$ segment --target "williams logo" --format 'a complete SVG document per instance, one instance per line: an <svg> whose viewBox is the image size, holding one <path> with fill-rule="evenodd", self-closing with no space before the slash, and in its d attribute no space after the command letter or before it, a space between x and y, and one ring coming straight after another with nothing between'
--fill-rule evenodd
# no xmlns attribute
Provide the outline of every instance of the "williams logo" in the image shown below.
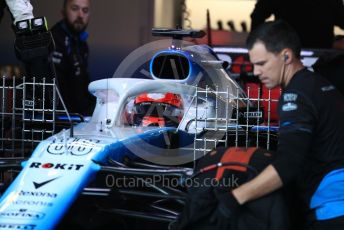
<svg viewBox="0 0 344 230"><path fill-rule="evenodd" d="M52 163L46 163L36 162L32 162L30 166L28 167L33 168L38 168L49 169L66 170L73 170L77 171L85 165L75 164L70 164Z"/></svg>
<svg viewBox="0 0 344 230"><path fill-rule="evenodd" d="M35 189L37 189L55 180L59 178L60 177L58 177L45 181L39 183L37 182L33 182Z"/></svg>
<svg viewBox="0 0 344 230"><path fill-rule="evenodd" d="M0 217L10 218L17 219L31 219L36 220L43 219L45 215L44 213L33 211L26 209L20 209L18 210L11 210L0 212Z"/></svg>
<svg viewBox="0 0 344 230"><path fill-rule="evenodd" d="M60 155L64 154L68 151L71 155L80 156L86 155L90 153L97 145L100 141L99 140L85 139L72 138L67 140L67 144L63 139L57 140L55 140L48 146L47 151L48 153L56 155Z"/></svg>

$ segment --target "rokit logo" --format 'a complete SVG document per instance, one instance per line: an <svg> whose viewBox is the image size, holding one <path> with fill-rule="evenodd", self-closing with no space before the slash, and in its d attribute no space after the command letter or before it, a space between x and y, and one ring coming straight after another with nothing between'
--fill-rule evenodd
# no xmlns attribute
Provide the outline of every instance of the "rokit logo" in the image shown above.
<svg viewBox="0 0 344 230"><path fill-rule="evenodd" d="M85 139L72 138L65 141L63 139L55 140L47 147L47 152L54 155L61 155L67 152L71 154L71 155L80 156L86 155L90 153L93 149L100 142L99 140Z"/></svg>
<svg viewBox="0 0 344 230"><path fill-rule="evenodd" d="M20 191L18 195L20 196L33 197L38 197L51 198L55 198L59 195L56 193L45 192L31 191L22 191L24 190Z"/></svg>
<svg viewBox="0 0 344 230"><path fill-rule="evenodd" d="M14 229L31 230L35 229L36 225L30 224L20 224L4 223L0 223L0 229Z"/></svg>
<svg viewBox="0 0 344 230"><path fill-rule="evenodd" d="M33 168L38 168L49 169L66 170L73 170L78 171L85 165L75 164L69 164L63 163L65 164L59 163L46 163L36 162L32 162L30 166L28 167Z"/></svg>
<svg viewBox="0 0 344 230"><path fill-rule="evenodd" d="M18 210L11 210L0 212L0 217L12 218L19 219L32 219L36 220L43 219L45 215L44 213L33 211L26 209L20 209Z"/></svg>

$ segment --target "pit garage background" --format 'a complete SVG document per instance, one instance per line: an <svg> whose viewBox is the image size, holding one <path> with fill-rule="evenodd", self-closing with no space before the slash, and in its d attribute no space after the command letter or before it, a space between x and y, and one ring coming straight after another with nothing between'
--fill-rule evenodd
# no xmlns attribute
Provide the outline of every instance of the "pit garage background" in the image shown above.
<svg viewBox="0 0 344 230"><path fill-rule="evenodd" d="M89 40L90 50L90 71L93 79L100 79L112 76L120 62L132 51L136 48L157 38L151 37L151 28L156 27L174 28L177 25L181 25L185 28L200 29L206 29L207 22L206 17L207 9L209 9L211 21L210 22L213 33L212 38L214 45L238 46L243 46L247 34L242 27L243 22L246 26L248 31L250 25L249 16L256 2L255 0L125 0L127 1L119 0L110 1L102 0L92 1L92 13L88 31L90 34ZM7 11L0 24L0 48L1 52L0 59L0 66L13 65L20 65L19 61L16 59L13 48L14 38L14 34L11 28L11 21L9 13ZM47 18L49 27L51 27L59 20L61 16L60 12L63 1L61 0L48 1L40 0L32 0L35 16L46 16ZM344 34L344 30L335 29L337 35ZM222 30L219 30L218 21L222 22Z"/></svg>

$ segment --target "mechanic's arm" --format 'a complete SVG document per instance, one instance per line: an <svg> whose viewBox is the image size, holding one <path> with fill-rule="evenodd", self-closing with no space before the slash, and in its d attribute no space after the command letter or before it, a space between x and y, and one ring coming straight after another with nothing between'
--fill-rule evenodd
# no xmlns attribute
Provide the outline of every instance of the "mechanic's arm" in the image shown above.
<svg viewBox="0 0 344 230"><path fill-rule="evenodd" d="M273 163L260 173L257 177L233 190L232 193L240 204L259 198L272 192L287 184L298 176L303 168L306 157L310 151L313 131L313 126L315 119L313 115L315 112L310 102L301 95L296 92L286 94L285 98L280 99L282 108L280 111L280 126L278 146L278 150L276 153L276 158ZM293 108L283 107L291 104L295 104ZM288 108L284 112L283 108Z"/></svg>
<svg viewBox="0 0 344 230"><path fill-rule="evenodd" d="M308 153L312 136L308 129L301 128L300 124L295 123L290 126L288 121L288 127L282 127L280 130L280 135L278 147L277 157L275 161L264 169L260 174L250 181L229 192L216 189L214 191L216 197L218 201L218 205L216 211L217 214L226 218L230 218L233 212L243 204L252 200L254 200L269 194L291 181L299 175L301 170L302 170L306 155Z"/></svg>
<svg viewBox="0 0 344 230"><path fill-rule="evenodd" d="M257 177L233 190L232 193L239 203L243 204L249 201L259 198L272 192L280 188L295 178L300 172L302 168L307 154L311 145L312 136L310 131L302 128L299 124L286 126L286 128L282 127L279 139L277 158L273 163L265 168Z"/></svg>
<svg viewBox="0 0 344 230"><path fill-rule="evenodd" d="M282 181L274 167L275 166L269 165L255 178L252 180L233 190L232 192L234 196L240 204L243 204L247 202L264 196L278 189L283 185Z"/></svg>
<svg viewBox="0 0 344 230"><path fill-rule="evenodd" d="M214 216L221 216L229 219L235 211L243 204L247 202L267 195L292 181L301 174L307 154L310 152L313 129L315 122L314 114L316 114L312 101L297 92L288 92L281 96L279 103L279 111L280 123L278 147L275 160L260 173L260 174L250 181L234 189L230 192L227 190L214 189L214 193L218 202Z"/></svg>
<svg viewBox="0 0 344 230"><path fill-rule="evenodd" d="M18 21L27 20L27 19L31 19L34 17L33 14L33 8L29 0L6 0L6 3L14 19L13 25L14 24Z"/></svg>

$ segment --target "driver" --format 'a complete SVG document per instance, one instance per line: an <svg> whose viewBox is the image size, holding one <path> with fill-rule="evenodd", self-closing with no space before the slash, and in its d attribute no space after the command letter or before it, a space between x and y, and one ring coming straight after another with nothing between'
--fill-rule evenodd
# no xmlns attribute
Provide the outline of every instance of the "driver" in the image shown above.
<svg viewBox="0 0 344 230"><path fill-rule="evenodd" d="M183 116L183 104L182 99L180 95L168 92L169 93L145 93L140 95L135 98L134 102L132 119L134 125L142 126L146 127L147 126L172 127L177 127L181 120Z"/></svg>

